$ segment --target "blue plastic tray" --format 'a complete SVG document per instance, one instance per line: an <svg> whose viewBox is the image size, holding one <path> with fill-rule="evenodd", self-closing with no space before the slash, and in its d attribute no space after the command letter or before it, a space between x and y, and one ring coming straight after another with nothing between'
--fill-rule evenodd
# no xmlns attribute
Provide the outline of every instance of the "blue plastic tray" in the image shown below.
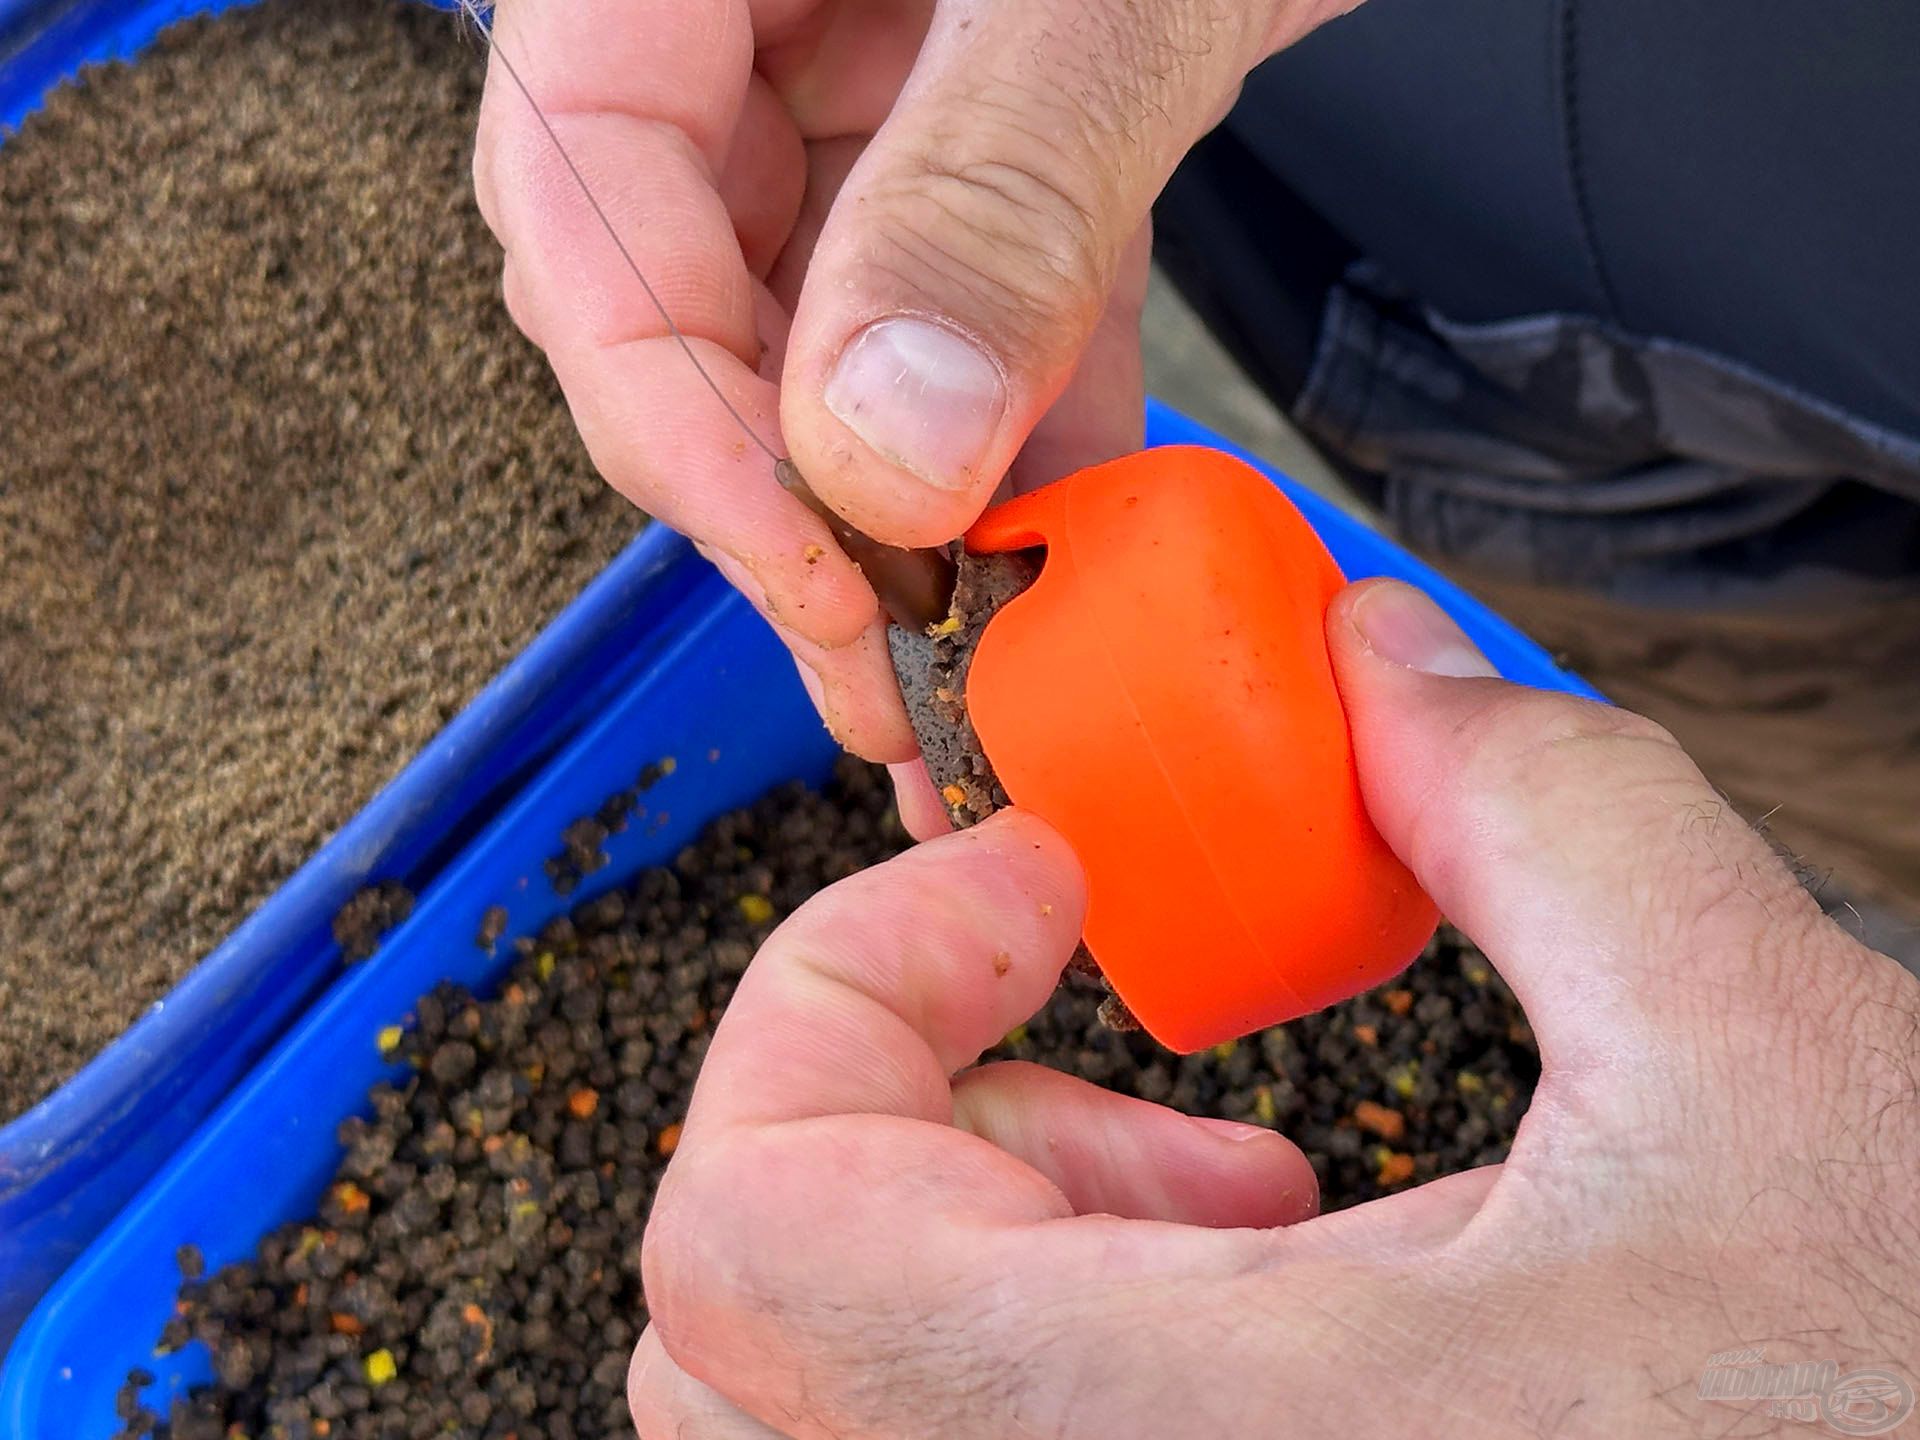
<svg viewBox="0 0 1920 1440"><path fill-rule="evenodd" d="M249 0L0 0L0 131L14 128L37 107L47 92L87 63L132 57L169 23L196 14L215 13Z"/></svg>
<svg viewBox="0 0 1920 1440"><path fill-rule="evenodd" d="M639 538L383 790L176 987L62 1088L0 1130L0 1346L6 1342L35 1299L203 1118L339 968L330 917L370 879L399 879L417 888L546 757L634 673L641 618L690 583L677 538L663 530Z"/></svg>
<svg viewBox="0 0 1920 1440"><path fill-rule="evenodd" d="M174 1247L193 1240L215 1265L246 1256L271 1226L313 1211L319 1191L337 1163L336 1123L362 1107L366 1089L390 1072L376 1054L373 1037L442 977L484 987L509 961L506 946L492 959L470 942L488 905L508 904L512 934L529 933L557 913L671 854L712 817L784 779L821 777L834 755L781 649L758 619L684 544L664 533L652 544L662 566L629 633L642 633L633 674L593 724L575 737L426 891L412 918L390 937L375 960L340 979L73 1267L36 1311L0 1370L0 1436L18 1440L111 1433L113 1393L137 1364L159 1373L161 1393L205 1377L204 1358L193 1353L156 1361L150 1350L174 1300ZM1593 693L1553 666L1543 651L1412 558L1317 497L1276 476L1319 529L1349 575L1392 574L1425 586L1456 614L1509 676L1529 684ZM646 796L648 819L608 843L612 864L566 901L552 894L541 870L563 827L633 780L645 763L671 754L675 773ZM1222 443L1194 423L1156 405L1149 409L1149 443Z"/></svg>

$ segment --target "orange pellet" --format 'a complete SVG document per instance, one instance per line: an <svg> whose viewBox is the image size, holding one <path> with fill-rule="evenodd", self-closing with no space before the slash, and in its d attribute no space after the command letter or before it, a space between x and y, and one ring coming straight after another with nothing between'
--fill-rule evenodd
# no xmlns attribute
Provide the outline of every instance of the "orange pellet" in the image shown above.
<svg viewBox="0 0 1920 1440"><path fill-rule="evenodd" d="M570 1113L576 1118L584 1120L594 1115L598 1107L599 1097L597 1091L589 1087L574 1090L568 1097L567 1106Z"/></svg>
<svg viewBox="0 0 1920 1440"><path fill-rule="evenodd" d="M1409 1013L1414 1003L1414 994L1408 989L1394 989L1383 993L1383 1002L1391 1013L1397 1016L1403 1016Z"/></svg>
<svg viewBox="0 0 1920 1440"><path fill-rule="evenodd" d="M1377 1045L1378 1039L1376 1027L1365 1024L1355 1024L1353 1028L1353 1035L1358 1042L1365 1046L1372 1047Z"/></svg>
<svg viewBox="0 0 1920 1440"><path fill-rule="evenodd" d="M469 1302L462 1310L463 1323L481 1332L481 1349L479 1359L483 1359L490 1355L494 1339L494 1328L490 1318L484 1309L477 1304Z"/></svg>
<svg viewBox="0 0 1920 1440"><path fill-rule="evenodd" d="M1392 1186L1402 1184L1412 1178L1415 1166L1413 1156L1401 1152L1387 1151L1381 1157L1377 1179L1382 1186Z"/></svg>
<svg viewBox="0 0 1920 1440"><path fill-rule="evenodd" d="M367 1210L370 1204L370 1199L364 1191L350 1180L336 1184L333 1190L333 1197L342 1210L349 1214L355 1214Z"/></svg>
<svg viewBox="0 0 1920 1440"><path fill-rule="evenodd" d="M657 1138L656 1143L657 1152L663 1157L670 1157L676 1150L682 1134L682 1123L674 1122L664 1127Z"/></svg>
<svg viewBox="0 0 1920 1440"><path fill-rule="evenodd" d="M943 799L949 806L959 806L965 804L967 797L963 788L956 784L947 784L940 792Z"/></svg>
<svg viewBox="0 0 1920 1440"><path fill-rule="evenodd" d="M355 1316L346 1312L332 1312L330 1316L330 1328L333 1333L351 1336L356 1336L364 1333L365 1325Z"/></svg>
<svg viewBox="0 0 1920 1440"><path fill-rule="evenodd" d="M1363 1100L1356 1105L1352 1116L1359 1127L1389 1142L1401 1140L1405 1133L1405 1119L1401 1112L1372 1101Z"/></svg>

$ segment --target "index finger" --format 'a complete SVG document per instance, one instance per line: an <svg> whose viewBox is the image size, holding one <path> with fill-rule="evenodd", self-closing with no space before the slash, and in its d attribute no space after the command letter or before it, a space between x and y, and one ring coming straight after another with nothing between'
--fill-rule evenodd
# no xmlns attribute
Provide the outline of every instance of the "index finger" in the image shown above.
<svg viewBox="0 0 1920 1440"><path fill-rule="evenodd" d="M540 313L542 344L588 339L602 344L668 335L670 329L605 232L610 224L682 331L754 360L752 294L729 218L718 197L718 179L746 104L753 63L752 21L740 0L705 3L671 0L502 0L496 9L475 154L476 193ZM589 188L605 214L604 222L583 190Z"/></svg>
<svg viewBox="0 0 1920 1440"><path fill-rule="evenodd" d="M482 210L505 248L514 316L548 354L596 466L610 483L656 517L731 558L758 583L763 611L803 640L829 649L849 645L867 630L877 610L872 591L817 516L779 487L769 457L780 452L775 387L756 373L767 301L746 260L718 182L748 105L754 55L751 17L743 0L507 0L499 6L473 168ZM777 143L778 116L763 106L755 113L766 144ZM797 212L802 176L795 137L791 208Z"/></svg>

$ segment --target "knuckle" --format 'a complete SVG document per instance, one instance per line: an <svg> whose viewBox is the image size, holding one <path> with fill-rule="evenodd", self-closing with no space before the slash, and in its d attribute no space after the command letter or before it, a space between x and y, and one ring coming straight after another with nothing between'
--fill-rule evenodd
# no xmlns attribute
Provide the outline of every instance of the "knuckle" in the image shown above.
<svg viewBox="0 0 1920 1440"><path fill-rule="evenodd" d="M1693 990L1730 1017L1744 1012L1747 997L1770 995L1802 971L1808 953L1830 942L1832 927L1780 857L1710 784L1666 727L1626 709L1523 691L1476 715L1463 726L1455 783L1478 822L1501 833L1509 850L1537 845L1541 820L1564 829L1582 824L1605 844L1595 855L1614 870L1624 914L1636 916L1648 952L1690 957L1666 987L1671 999Z"/></svg>
<svg viewBox="0 0 1920 1440"><path fill-rule="evenodd" d="M806 1178L800 1167L814 1163L808 1155L787 1153L792 1144L776 1129L684 1141L662 1182L641 1240L641 1274L651 1327L663 1352L678 1369L697 1375L724 1368L751 1332L763 1338L786 1327L806 1294L808 1256L775 1239L787 1214L778 1197L805 1209Z"/></svg>
<svg viewBox="0 0 1920 1440"><path fill-rule="evenodd" d="M730 1303L723 1285L727 1269L706 1263L704 1257L725 1249L730 1237L716 1233L731 1212L724 1188L716 1189L714 1164L690 1153L679 1157L662 1183L641 1241L641 1268L650 1321L661 1345L670 1353L692 1344L701 1327L701 1317ZM722 1188L727 1184L725 1175L717 1177Z"/></svg>
<svg viewBox="0 0 1920 1440"><path fill-rule="evenodd" d="M1890 958L1853 945L1856 983L1850 1003L1835 1009L1839 1032L1849 1045L1838 1086L1860 1118L1855 1133L1861 1152L1887 1180L1900 1185L1920 1169L1920 982L1898 970Z"/></svg>
<svg viewBox="0 0 1920 1440"><path fill-rule="evenodd" d="M1541 763L1556 763L1566 755L1595 745L1628 747L1646 745L1680 749L1671 734L1655 722L1624 708L1528 689L1516 689L1474 715L1466 724L1475 742L1468 750L1469 755L1489 754L1519 761L1537 757Z"/></svg>
<svg viewBox="0 0 1920 1440"><path fill-rule="evenodd" d="M509 254L503 261L501 276L501 292L510 320L529 342L544 350L533 304L527 286Z"/></svg>
<svg viewBox="0 0 1920 1440"><path fill-rule="evenodd" d="M1792 1081L1788 1092L1861 1129L1858 1138L1880 1144L1886 1137L1874 1132L1889 1106L1910 1116L1920 1094L1920 1067L1913 1041L1920 1032L1920 988L1889 960L1851 938L1796 884L1791 906L1772 905L1743 948L1734 951L1732 970L1717 999L1741 1037L1740 1058L1750 1063L1758 1056L1772 1075Z"/></svg>
<svg viewBox="0 0 1920 1440"><path fill-rule="evenodd" d="M942 1290L916 1294L913 1307L877 1306L820 1316L812 1352L840 1357L829 1369L839 1411L860 1418L862 1433L910 1433L932 1437L977 1436L981 1414L1007 1413L1023 1395L1032 1393L1052 1346L1042 1344L1028 1313L1031 1304L1017 1276L963 1277Z"/></svg>
<svg viewBox="0 0 1920 1440"><path fill-rule="evenodd" d="M1737 1050L1728 1037L1741 1035L1765 1052L1778 1035L1782 1013L1791 1011L1813 957L1827 945L1825 917L1779 862L1736 820L1728 833L1717 833L1718 821L1684 817L1677 847L1672 829L1649 834L1642 868L1648 949L1657 954L1686 957L1686 965L1672 967L1662 989L1678 1011L1710 1021L1717 1041Z"/></svg>
<svg viewBox="0 0 1920 1440"><path fill-rule="evenodd" d="M911 290L939 293L942 309L960 324L977 328L1021 354L1051 353L1095 323L1117 272L1118 252L1105 218L1110 212L1093 171L1068 163L1057 147L1048 147L1041 127L1014 115L998 114L984 125L956 120L938 130L881 181L872 199L891 220L875 265Z"/></svg>
<svg viewBox="0 0 1920 1440"><path fill-rule="evenodd" d="M470 167L472 184L477 208L489 230L498 239L503 240L497 194L493 180L492 147L487 142L484 124L476 144Z"/></svg>
<svg viewBox="0 0 1920 1440"><path fill-rule="evenodd" d="M1694 882L1661 863L1682 846L1709 856L1723 842L1717 832L1728 811L1668 730L1630 710L1512 686L1458 722L1446 746L1450 766L1416 818L1413 845L1422 866L1446 872L1457 858L1462 830L1478 837L1485 854L1528 854L1553 835L1573 834L1578 826L1605 838L1612 864L1643 856L1620 874L1637 910L1655 914L1676 905L1697 906L1699 897L1682 895Z"/></svg>
<svg viewBox="0 0 1920 1440"><path fill-rule="evenodd" d="M1626 709L1518 687L1466 719L1455 734L1459 783L1474 792L1503 791L1545 798L1571 788L1591 797L1601 785L1610 796L1645 783L1691 783L1703 798L1709 794L1705 782L1672 734L1655 722Z"/></svg>
<svg viewBox="0 0 1920 1440"><path fill-rule="evenodd" d="M656 1336L647 1331L635 1347L629 1363L626 1390L629 1412L640 1440L650 1440L671 1435L676 1423L669 1406L668 1387L662 1368L668 1362Z"/></svg>
<svg viewBox="0 0 1920 1440"><path fill-rule="evenodd" d="M1456 811L1476 809L1476 798L1522 794L1537 803L1570 786L1591 793L1598 775L1629 763L1636 768L1643 763L1641 753L1689 765L1674 739L1658 725L1632 712L1598 703L1516 686L1507 688L1456 724L1447 749L1452 760L1443 792L1447 803L1436 807L1435 818L1442 826L1456 824Z"/></svg>
<svg viewBox="0 0 1920 1440"><path fill-rule="evenodd" d="M719 1388L732 1404L778 1406L798 1419L831 1415L859 1434L978 1435L981 1414L1001 1413L1033 1378L1025 1367L1050 1336L1032 1321L1031 1279L1006 1266L965 1264L912 1262L846 1199L847 1186L884 1183L811 1127L776 1127L706 1150L681 1149L660 1195L643 1244L643 1275L652 1328L629 1372L629 1400L643 1437L688 1415L688 1380Z"/></svg>

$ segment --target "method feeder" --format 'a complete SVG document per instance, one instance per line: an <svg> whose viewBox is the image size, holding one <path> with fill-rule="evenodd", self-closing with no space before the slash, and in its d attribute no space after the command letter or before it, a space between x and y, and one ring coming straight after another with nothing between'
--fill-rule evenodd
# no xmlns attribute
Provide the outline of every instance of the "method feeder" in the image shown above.
<svg viewBox="0 0 1920 1440"><path fill-rule="evenodd" d="M1084 940L1120 998L1157 1041L1191 1052L1322 1008L1389 979L1422 951L1438 920L1434 906L1375 830L1362 803L1352 746L1324 635L1326 608L1346 580L1311 526L1277 488L1244 462L1204 447L1161 447L1090 468L988 510L964 536L975 555L1043 548L1039 578L990 619L970 661L964 704L988 758L1012 802L1052 824L1077 851L1090 889ZM898 619L919 625L945 608L904 613L896 598L941 583L926 552L859 556Z"/></svg>

